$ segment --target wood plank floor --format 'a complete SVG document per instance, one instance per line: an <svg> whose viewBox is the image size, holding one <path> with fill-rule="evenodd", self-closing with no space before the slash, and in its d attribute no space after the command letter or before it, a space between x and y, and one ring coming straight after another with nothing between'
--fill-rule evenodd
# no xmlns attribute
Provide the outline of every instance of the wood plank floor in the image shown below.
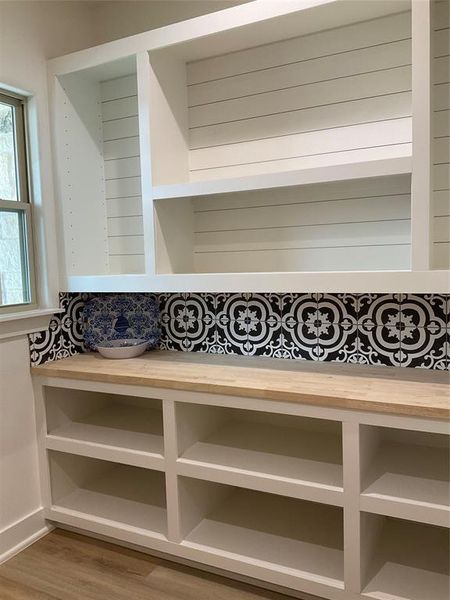
<svg viewBox="0 0 450 600"><path fill-rule="evenodd" d="M108 543L59 529L55 530L8 561L0 566L0 600L289 600L289 597L217 576Z"/></svg>

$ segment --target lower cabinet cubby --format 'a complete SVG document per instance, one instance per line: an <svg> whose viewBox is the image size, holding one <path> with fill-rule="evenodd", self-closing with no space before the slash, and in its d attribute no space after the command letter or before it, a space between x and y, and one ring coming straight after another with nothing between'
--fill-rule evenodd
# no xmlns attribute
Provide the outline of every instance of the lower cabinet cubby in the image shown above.
<svg viewBox="0 0 450 600"><path fill-rule="evenodd" d="M219 471L224 483L237 483L232 478L237 474L243 474L247 479L245 486L254 487L256 480L267 483L285 484L286 495L297 496L295 488L308 488L317 496L309 499L325 501L328 493L331 505L343 489L342 470L342 427L340 422L247 410L177 403L178 450L179 454L178 465L180 474L193 475L182 468L195 467ZM224 480L228 476L232 479Z"/></svg>
<svg viewBox="0 0 450 600"><path fill-rule="evenodd" d="M381 600L448 600L450 587L449 572L450 557L449 550L449 530L446 528L388 517L362 513L361 518L361 545L364 586L362 595Z"/></svg>
<svg viewBox="0 0 450 600"><path fill-rule="evenodd" d="M342 589L343 585L343 512L341 508L195 479L179 476L179 485L181 516L181 527L185 545L274 570L287 573L304 579Z"/></svg>
<svg viewBox="0 0 450 600"><path fill-rule="evenodd" d="M423 511L430 510L440 511L448 523L450 519L450 469L449 436L442 434L367 426L361 426L361 454L364 464L361 481L362 501L388 500L406 505L422 507Z"/></svg>
<svg viewBox="0 0 450 600"><path fill-rule="evenodd" d="M144 454L155 462L163 462L164 451L162 405L160 400L70 389L47 387L45 391L45 397L47 421L47 447L58 450L83 453L83 448L96 446L97 452L104 446L110 451L123 451L123 462L133 462L133 454ZM142 456L134 459L138 467L143 461ZM143 464L142 466L156 466L156 464ZM111 456L99 456L97 458L107 458ZM121 462L119 455L117 460Z"/></svg>
<svg viewBox="0 0 450 600"><path fill-rule="evenodd" d="M102 519L118 524L134 527L165 536L167 528L165 481L164 474L158 471L113 463L106 461L58 452L49 451L49 461L52 507L76 513L80 516Z"/></svg>

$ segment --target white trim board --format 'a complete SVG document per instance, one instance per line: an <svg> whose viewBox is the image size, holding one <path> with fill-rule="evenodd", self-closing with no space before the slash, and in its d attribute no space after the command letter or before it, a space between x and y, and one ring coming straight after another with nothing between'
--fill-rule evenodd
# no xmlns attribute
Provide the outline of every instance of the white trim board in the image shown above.
<svg viewBox="0 0 450 600"><path fill-rule="evenodd" d="M0 531L0 564L8 560L51 531L55 527L45 521L43 508L39 508Z"/></svg>

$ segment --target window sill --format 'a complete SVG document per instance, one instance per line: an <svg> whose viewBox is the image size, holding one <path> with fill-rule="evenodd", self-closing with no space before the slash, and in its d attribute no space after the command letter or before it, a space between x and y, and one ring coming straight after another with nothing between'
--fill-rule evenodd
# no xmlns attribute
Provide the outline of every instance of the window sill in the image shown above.
<svg viewBox="0 0 450 600"><path fill-rule="evenodd" d="M45 309L40 309L16 312L17 313L0 314L0 340L29 334L47 329L50 321L53 315L64 311L59 308L47 308Z"/></svg>

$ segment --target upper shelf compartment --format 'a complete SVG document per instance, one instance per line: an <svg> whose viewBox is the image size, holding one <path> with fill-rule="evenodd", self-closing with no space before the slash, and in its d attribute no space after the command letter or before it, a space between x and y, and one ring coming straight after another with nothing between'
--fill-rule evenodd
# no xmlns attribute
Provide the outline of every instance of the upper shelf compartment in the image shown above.
<svg viewBox="0 0 450 600"><path fill-rule="evenodd" d="M58 190L64 225L65 259L68 275L98 275L144 273L144 253L137 84L135 57L131 57L103 65L62 75L56 78L54 101L56 158L58 162Z"/></svg>
<svg viewBox="0 0 450 600"><path fill-rule="evenodd" d="M218 182L218 192L227 192L225 181L241 181L244 190L253 184L245 179L299 172L298 184L331 181L333 168L344 168L346 179L372 176L370 164L385 164L387 174L392 174L394 160L411 157L411 14L407 3L363 3L378 5L376 15L369 9L349 17L347 2L337 2L327 7L336 17L342 9L341 18L330 22L318 19L315 30L298 27L296 37L283 38L279 30L279 39L256 37L254 23L241 29L248 29L248 46L231 44L225 53L223 46L224 33L211 34L207 39L190 41L149 52L151 101L150 128L154 197L159 198L191 195L188 185ZM323 11L324 5L299 12ZM369 165L363 174L356 174L362 165ZM226 31L226 38L231 40L231 31ZM187 185L185 191L177 187Z"/></svg>

